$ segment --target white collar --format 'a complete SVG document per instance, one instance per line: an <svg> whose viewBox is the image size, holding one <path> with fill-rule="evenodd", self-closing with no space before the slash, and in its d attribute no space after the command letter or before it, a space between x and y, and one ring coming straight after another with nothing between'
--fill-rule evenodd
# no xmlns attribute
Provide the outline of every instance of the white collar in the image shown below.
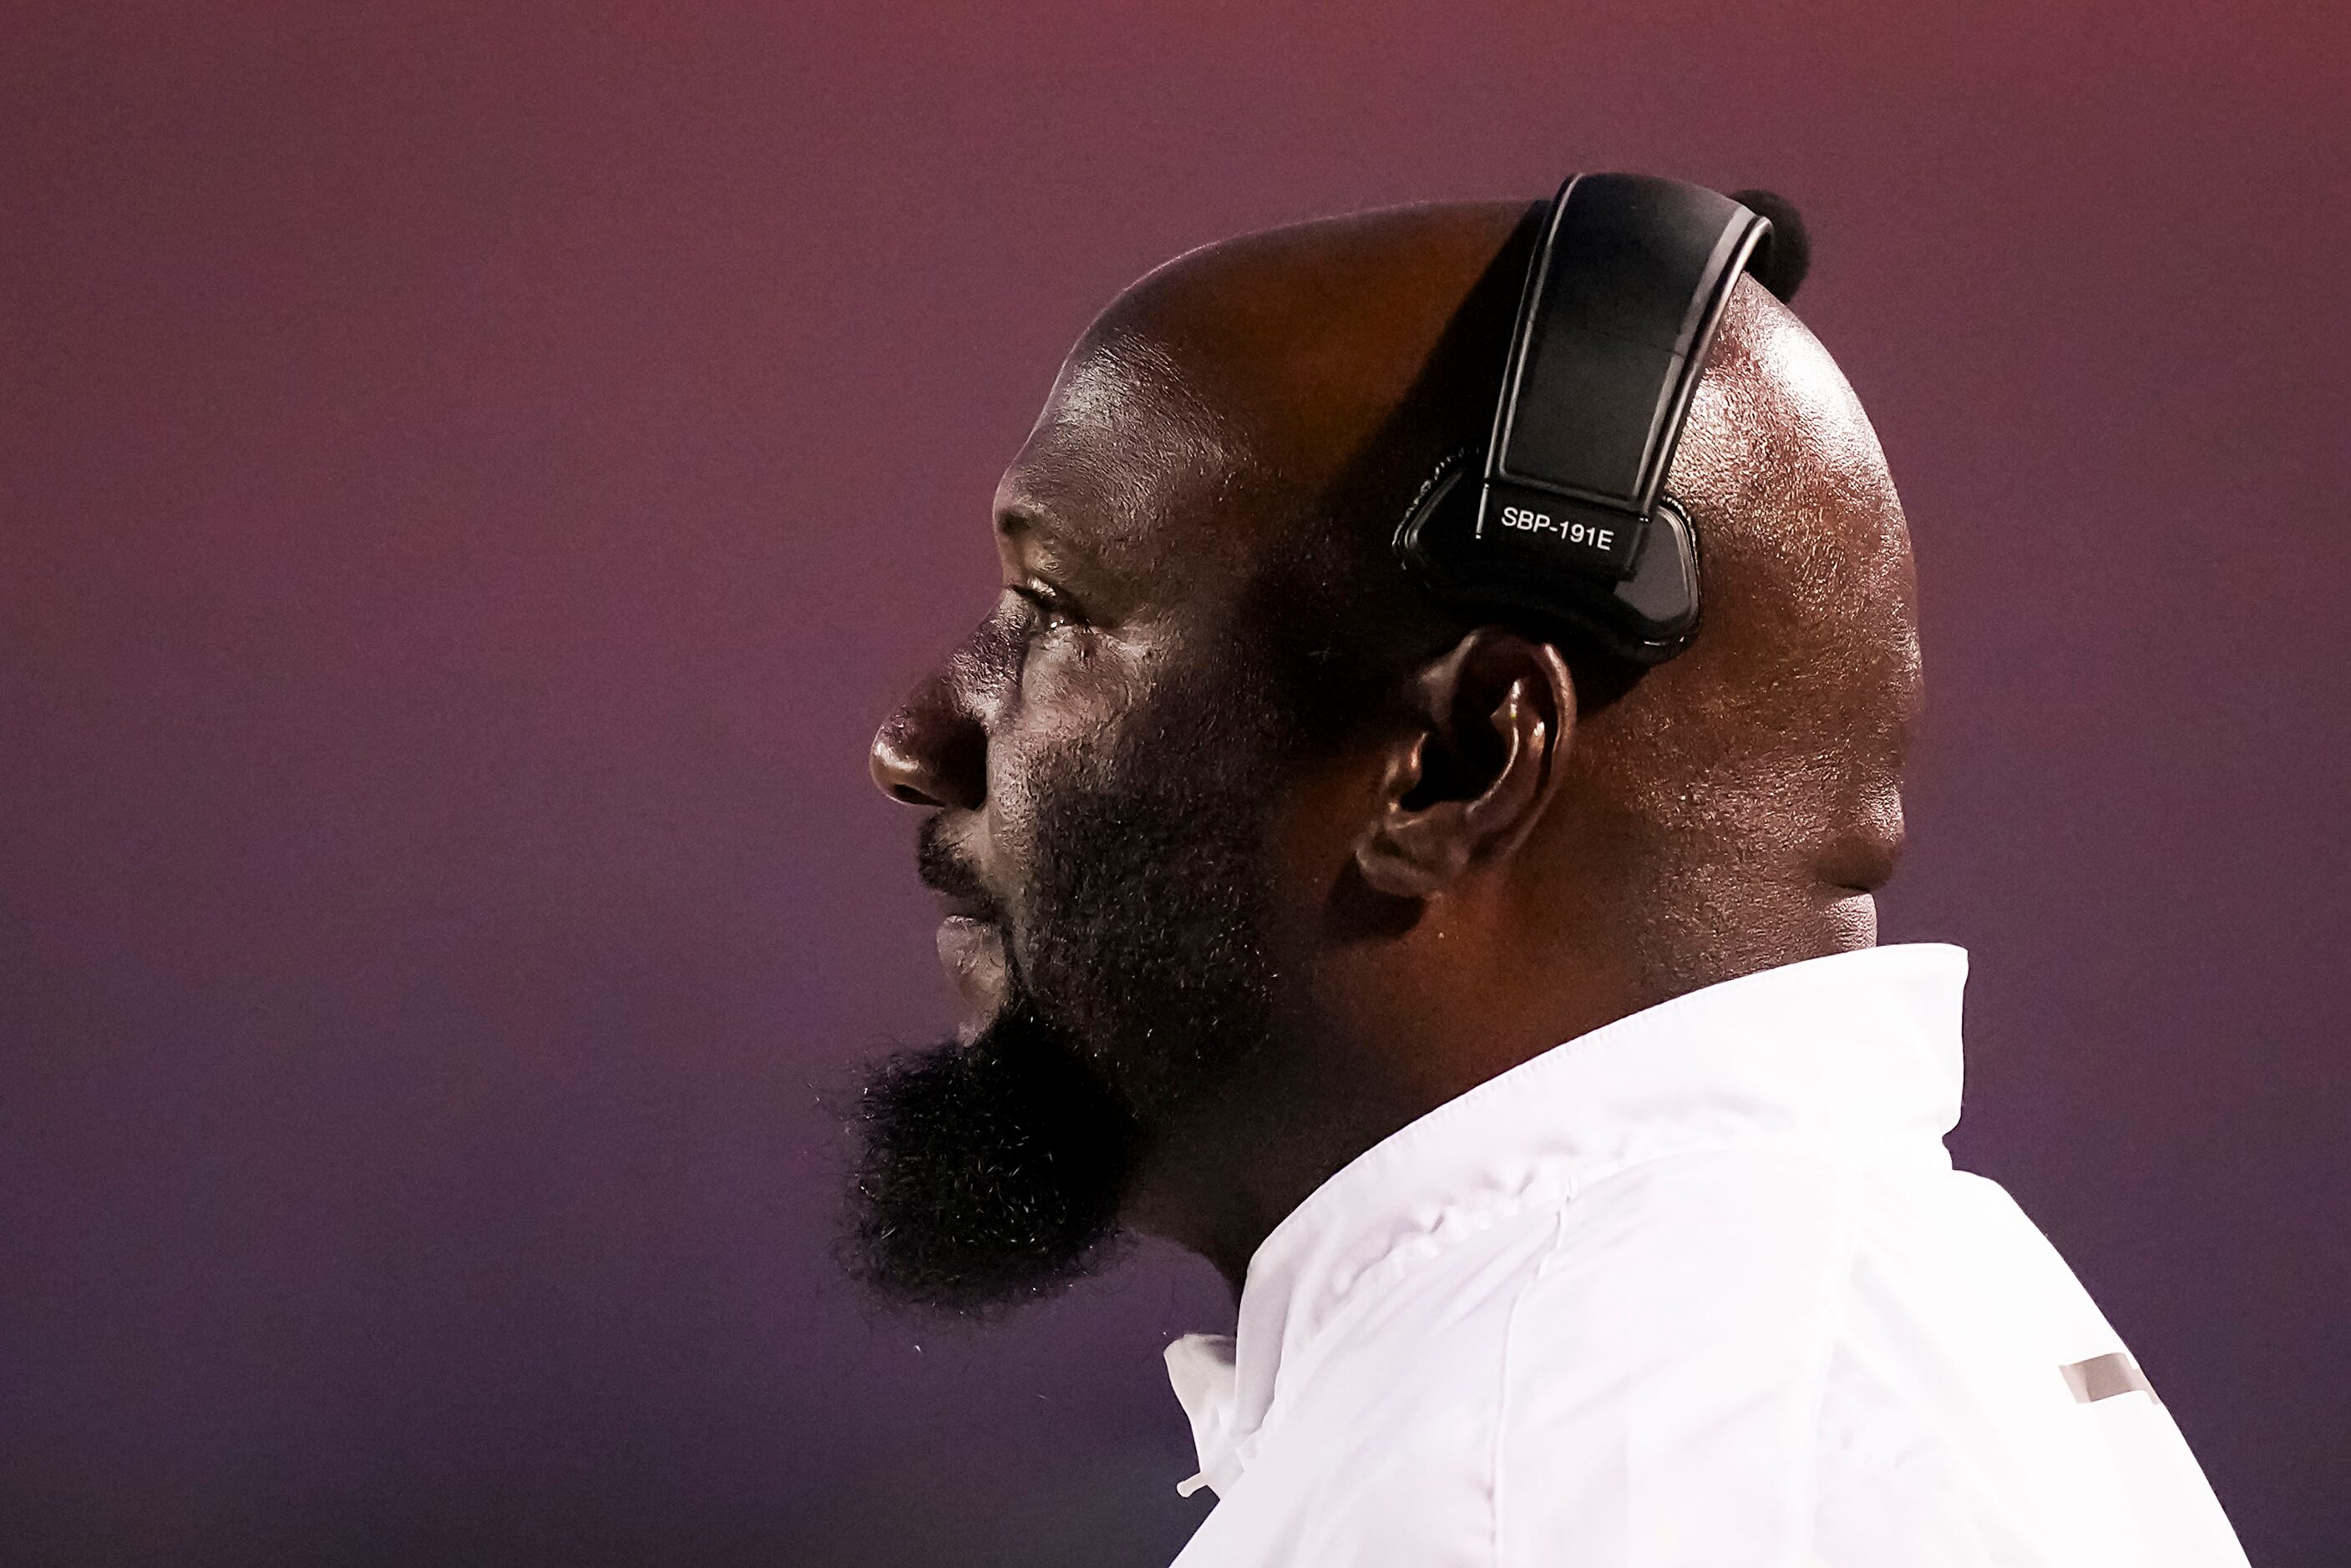
<svg viewBox="0 0 2351 1568"><path fill-rule="evenodd" d="M1460 1237L1531 1203L1560 1200L1608 1172L1669 1154L1785 1142L1856 1144L1949 1164L1940 1139L1957 1122L1961 1083L1960 1003L1968 957L1959 947L1921 943L1865 949L1766 970L1678 996L1549 1050L1433 1110L1365 1151L1319 1187L1273 1230L1250 1259L1234 1336L1187 1335L1166 1349L1170 1378L1193 1426L1203 1471L1179 1490L1227 1487L1247 1463L1276 1393L1277 1369L1305 1362L1320 1332L1354 1291L1393 1278Z"/></svg>

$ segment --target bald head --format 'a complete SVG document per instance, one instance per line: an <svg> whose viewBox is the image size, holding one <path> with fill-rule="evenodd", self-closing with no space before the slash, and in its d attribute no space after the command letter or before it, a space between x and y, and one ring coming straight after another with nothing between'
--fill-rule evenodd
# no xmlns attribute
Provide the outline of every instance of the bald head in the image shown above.
<svg viewBox="0 0 2351 1568"><path fill-rule="evenodd" d="M1700 535L1703 629L1686 656L1637 680L1579 648L1566 650L1581 681L1573 795L1580 810L1606 814L1626 853L1612 862L1645 918L1661 922L1648 961L1688 978L1762 960L1738 921L1709 933L1686 929L1697 910L1713 919L1766 898L1831 896L1848 942L1873 929L1865 892L1889 876L1902 831L1897 776L1918 689L1913 576L1902 512L1873 430L1831 358L1791 310L1749 277L1735 286L1667 481ZM1395 525L1441 460L1485 441L1541 206L1489 203L1406 207L1298 225L1205 247L1155 270L1098 319L1064 370L1062 399L1113 378L1180 408L1225 464L1224 503L1196 526L1253 533L1269 571L1322 590L1297 607L1378 678L1465 627L1408 586L1390 549ZM1678 950L1691 940L1722 950L1703 956Z"/></svg>
<svg viewBox="0 0 2351 1568"><path fill-rule="evenodd" d="M1698 535L1702 620L1687 652L1644 672L1543 628L1499 623L1437 603L1406 576L1391 541L1440 462L1485 441L1541 207L1467 203L1393 210L1294 226L1203 248L1155 271L1108 307L1072 352L996 498L1005 592L996 609L881 729L872 766L887 793L926 808L925 877L951 899L941 948L966 1002L964 1068L1033 1024L1044 1060L1075 1055L1125 1130L1101 1179L1119 1219L1176 1237L1238 1277L1258 1239L1323 1177L1394 1127L1558 1042L1701 984L1874 940L1874 902L1900 844L1899 769L1918 686L1911 565L1901 513L1873 431L1829 356L1782 303L1748 278L1735 286L1666 484ZM893 1210L872 1227L902 1241L924 1221ZM984 1189L966 1168L940 1183L967 1199Z"/></svg>

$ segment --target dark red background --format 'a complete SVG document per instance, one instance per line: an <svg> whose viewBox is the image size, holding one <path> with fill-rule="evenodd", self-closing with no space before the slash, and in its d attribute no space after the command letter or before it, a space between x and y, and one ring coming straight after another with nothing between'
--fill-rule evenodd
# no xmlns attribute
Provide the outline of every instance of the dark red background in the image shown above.
<svg viewBox="0 0 2351 1568"><path fill-rule="evenodd" d="M992 1334L922 1330L872 1314L827 1259L836 1143L814 1100L866 1052L945 1023L906 819L869 790L862 751L878 713L990 597L985 503L1071 337L1123 283L1175 251L1248 227L1415 197L1544 194L1569 167L1632 167L1790 192L1813 215L1819 258L1802 308L1872 407L1915 522L1933 706L1887 934L1962 940L1976 953L1967 1159L2007 1182L2067 1251L2166 1394L2260 1564L2337 1563L2351 1542L2346 1032L2346 344L2351 28L2335 5L63 5L0 20L0 1559L12 1563L1154 1563L1184 1536L1188 1445L1155 1350L1228 1310L1199 1265L1155 1251L1071 1302Z"/></svg>

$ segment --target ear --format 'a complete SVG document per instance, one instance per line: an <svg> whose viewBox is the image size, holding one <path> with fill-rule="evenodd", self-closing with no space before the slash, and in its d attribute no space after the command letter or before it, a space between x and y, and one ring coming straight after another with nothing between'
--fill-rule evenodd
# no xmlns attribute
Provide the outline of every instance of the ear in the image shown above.
<svg viewBox="0 0 2351 1568"><path fill-rule="evenodd" d="M1390 743L1374 823L1358 842L1354 857L1364 880L1374 889L1401 898L1427 898L1473 867L1505 858L1522 842L1558 790L1577 717L1573 680L1557 649L1491 626L1476 628L1412 678L1407 729Z"/></svg>

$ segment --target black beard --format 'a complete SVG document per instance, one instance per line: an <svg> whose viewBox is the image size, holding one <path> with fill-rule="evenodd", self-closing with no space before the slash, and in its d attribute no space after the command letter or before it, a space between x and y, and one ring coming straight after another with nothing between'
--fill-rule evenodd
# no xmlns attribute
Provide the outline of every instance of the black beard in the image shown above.
<svg viewBox="0 0 2351 1568"><path fill-rule="evenodd" d="M1292 732L1280 706L1252 682L1233 680L1132 728L1148 738L1147 755L1093 750L1072 756L1036 790L1022 962L1007 937L1008 1000L968 1046L950 1044L893 1059L869 1079L851 1119L862 1148L849 1196L851 1269L884 1298L973 1316L1058 1292L1111 1261L1123 1197L1149 1137L1186 1105L1212 1091L1276 1032L1280 993L1269 943L1271 899L1265 836ZM967 872L944 864L935 828L925 828L925 880L967 896L975 889Z"/></svg>
<svg viewBox="0 0 2351 1568"><path fill-rule="evenodd" d="M947 1044L895 1057L875 1071L858 1097L852 1122L863 1147L851 1192L850 1269L878 1294L897 1303L974 1316L1050 1293L1100 1269L1116 1232L1117 1210L1141 1136L1133 1116L1087 1066L1074 1044L1042 1020L1025 997L1008 1004L970 1045Z"/></svg>

